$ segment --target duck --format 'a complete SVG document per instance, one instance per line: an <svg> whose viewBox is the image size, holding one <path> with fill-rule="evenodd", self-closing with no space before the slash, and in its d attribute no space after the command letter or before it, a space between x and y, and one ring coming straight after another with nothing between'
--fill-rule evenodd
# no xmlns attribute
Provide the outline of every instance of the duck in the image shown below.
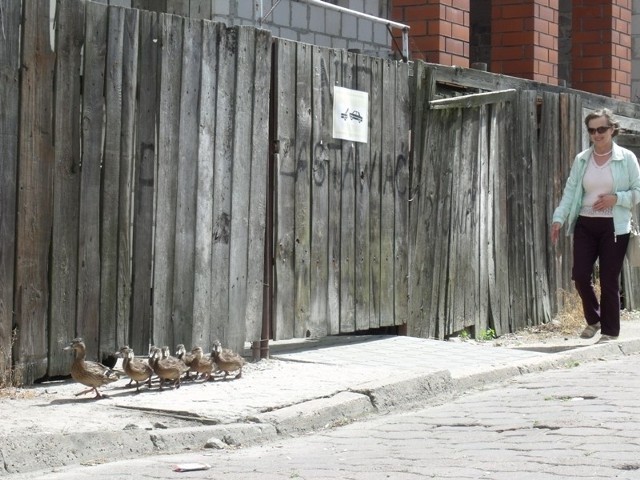
<svg viewBox="0 0 640 480"><path fill-rule="evenodd" d="M131 380L127 386L131 386L134 380L136 383L136 392L140 392L139 388L140 382L147 382L149 388L151 388L151 378L153 374L153 370L150 365L142 360L136 358L133 350L126 345L121 348L119 352L123 359L123 369L126 374Z"/></svg>
<svg viewBox="0 0 640 480"><path fill-rule="evenodd" d="M89 361L86 360L86 347L82 338L79 337L72 340L70 344L64 348L65 351L74 350L74 360L71 366L70 372L73 379L77 382L89 387L90 388L74 395L77 396L88 393L92 391L96 394L94 398L102 398L106 396L101 394L98 388L114 382L118 380L119 376L117 372L99 362Z"/></svg>
<svg viewBox="0 0 640 480"><path fill-rule="evenodd" d="M193 357L191 365L191 370L195 371L197 375L198 374L202 374L204 377L204 382L210 379L215 368L215 364L212 358L205 358L202 347L197 346L192 349L191 353Z"/></svg>
<svg viewBox="0 0 640 480"><path fill-rule="evenodd" d="M186 380L190 380L190 371L194 371L191 367L194 359L194 355L192 353L188 353L185 348L184 344L178 344L176 347L175 357L183 361L189 368L185 375L183 379ZM197 373L196 376L197 378Z"/></svg>
<svg viewBox="0 0 640 480"><path fill-rule="evenodd" d="M242 369L245 363L245 361L243 357L237 353L229 349L223 349L221 343L218 341L214 343L211 355L219 371L225 372L223 379L226 379L230 372L239 371L235 376L235 380L241 378L242 373Z"/></svg>
<svg viewBox="0 0 640 480"><path fill-rule="evenodd" d="M164 347L161 349L158 347L151 347L150 365L154 372L160 378L160 390L163 390L163 385L165 381L173 381L173 387L178 388L180 387L180 378L189 368L182 361L175 357L168 355L168 347Z"/></svg>

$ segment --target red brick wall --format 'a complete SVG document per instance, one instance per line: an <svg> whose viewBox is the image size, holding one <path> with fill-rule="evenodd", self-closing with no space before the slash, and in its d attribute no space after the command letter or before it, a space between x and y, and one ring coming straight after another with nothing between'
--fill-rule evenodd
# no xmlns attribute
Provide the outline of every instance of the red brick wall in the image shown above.
<svg viewBox="0 0 640 480"><path fill-rule="evenodd" d="M533 80L555 85L558 81L558 28L559 16L557 0L492 0L492 5L491 44L492 42L490 71Z"/></svg>
<svg viewBox="0 0 640 480"><path fill-rule="evenodd" d="M612 97L628 102L631 97L631 0L603 0L596 2L592 0L573 0L572 29L572 88Z"/></svg>
<svg viewBox="0 0 640 480"><path fill-rule="evenodd" d="M412 59L419 59L434 63L452 66L469 67L469 0L393 0L392 20L410 25L409 38L409 54ZM394 31L397 43L401 46L401 38L399 32Z"/></svg>

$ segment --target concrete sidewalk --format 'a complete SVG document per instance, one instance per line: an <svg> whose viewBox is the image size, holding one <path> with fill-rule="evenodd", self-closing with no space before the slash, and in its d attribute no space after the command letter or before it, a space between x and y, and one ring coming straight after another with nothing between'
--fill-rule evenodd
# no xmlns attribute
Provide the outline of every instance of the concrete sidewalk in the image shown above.
<svg viewBox="0 0 640 480"><path fill-rule="evenodd" d="M533 371L569 367L579 363L640 352L640 321L624 321L619 342L595 344L597 340L561 339L513 347L496 347L490 342L449 342L393 336L335 337L319 341L285 342L272 344L270 359L246 365L241 379L224 381L184 382L180 389L159 391L157 385L136 394L134 388L126 388L127 378L101 389L109 398L94 400L91 395L73 396L84 387L72 382L53 382L18 391L16 398L0 398L0 477L28 478L28 472L65 465L95 463L152 454L181 452L188 449L223 448L267 442L276 438L338 425L370 415L415 407L431 402L442 402L465 391Z"/></svg>

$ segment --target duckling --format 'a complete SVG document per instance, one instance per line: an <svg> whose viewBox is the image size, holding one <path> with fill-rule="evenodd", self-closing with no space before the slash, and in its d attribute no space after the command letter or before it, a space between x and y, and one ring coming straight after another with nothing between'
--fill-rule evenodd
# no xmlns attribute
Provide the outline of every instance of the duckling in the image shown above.
<svg viewBox="0 0 640 480"><path fill-rule="evenodd" d="M153 374L153 370L148 363L136 358L132 349L127 346L123 346L120 350L120 354L123 358L123 371L129 376L131 380L127 386L131 386L134 380L136 383L136 392L140 392L139 387L140 382L147 382L149 388L151 388L151 378Z"/></svg>
<svg viewBox="0 0 640 480"><path fill-rule="evenodd" d="M183 379L186 380L190 380L190 371L194 371L191 367L194 359L194 355L192 353L188 353L185 348L184 344L178 344L176 347L175 357L183 361L189 368L185 375ZM197 378L197 373L196 376Z"/></svg>
<svg viewBox="0 0 640 480"><path fill-rule="evenodd" d="M201 347L197 346L192 349L193 360L191 365L191 369L197 373L195 374L201 374L205 377L204 380L205 382L211 378L213 371L215 367L215 363L212 358L205 358Z"/></svg>
<svg viewBox="0 0 640 480"><path fill-rule="evenodd" d="M223 379L226 379L230 372L238 371L235 377L237 379L241 378L242 372L242 368L245 363L245 361L243 357L229 349L222 349L220 342L216 342L211 354L213 359L216 364L218 369L224 373Z"/></svg>
<svg viewBox="0 0 640 480"><path fill-rule="evenodd" d="M163 347L163 349L156 347L152 347L150 361L150 365L154 372L160 378L160 390L163 390L163 385L166 380L173 380L173 385L176 389L180 387L180 376L187 371L188 367L180 360L175 357L166 354L168 347Z"/></svg>
<svg viewBox="0 0 640 480"><path fill-rule="evenodd" d="M81 338L76 338L63 350L67 351L73 349L74 351L74 360L71 366L71 375L74 380L90 388L74 395L77 396L90 392L93 390L96 394L95 398L103 398L104 396L98 391L98 387L117 381L119 378L115 371L98 362L86 361L86 346Z"/></svg>

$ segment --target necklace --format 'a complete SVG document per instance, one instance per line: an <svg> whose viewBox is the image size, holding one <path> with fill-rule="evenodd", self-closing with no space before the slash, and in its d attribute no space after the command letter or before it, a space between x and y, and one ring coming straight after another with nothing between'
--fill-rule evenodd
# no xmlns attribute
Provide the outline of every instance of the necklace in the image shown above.
<svg viewBox="0 0 640 480"><path fill-rule="evenodd" d="M597 153L595 150L593 151L594 155L599 156L604 156L608 155L612 153L612 149L607 152L603 153Z"/></svg>

